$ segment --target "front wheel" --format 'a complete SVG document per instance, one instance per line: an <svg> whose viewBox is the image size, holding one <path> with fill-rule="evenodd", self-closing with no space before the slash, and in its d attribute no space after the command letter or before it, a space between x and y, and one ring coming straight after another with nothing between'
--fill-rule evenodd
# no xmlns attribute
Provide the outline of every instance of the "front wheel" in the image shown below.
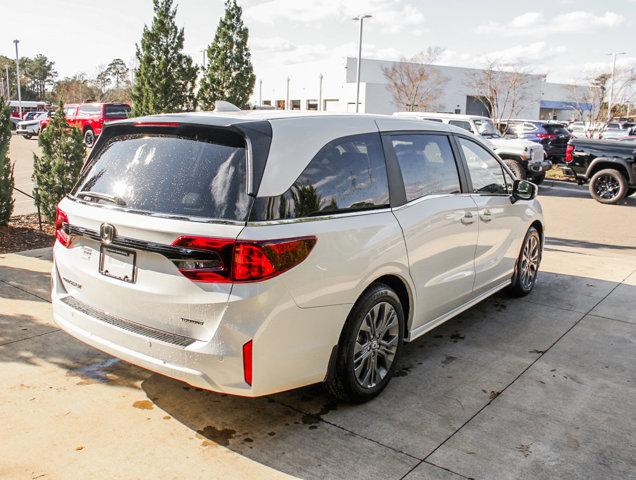
<svg viewBox="0 0 636 480"><path fill-rule="evenodd" d="M94 145L95 141L95 136L94 131L90 128L89 128L85 131L84 136L84 140L83 140L85 145L90 148Z"/></svg>
<svg viewBox="0 0 636 480"><path fill-rule="evenodd" d="M379 395L389 382L395 370L404 338L405 323L402 305L396 292L384 284L378 283L371 286L356 303L347 320L338 345L337 356L333 370L328 377L326 385L331 394L342 400L358 403L366 402Z"/></svg>
<svg viewBox="0 0 636 480"><path fill-rule="evenodd" d="M525 296L531 292L535 284L541 259L541 239L536 227L530 227L524 239L519 257L516 264L512 282L508 290L513 296Z"/></svg>
<svg viewBox="0 0 636 480"><path fill-rule="evenodd" d="M627 195L628 189L627 181L620 171L611 168L601 170L594 174L590 180L589 189L591 194L594 199L601 203L608 204L615 204Z"/></svg>

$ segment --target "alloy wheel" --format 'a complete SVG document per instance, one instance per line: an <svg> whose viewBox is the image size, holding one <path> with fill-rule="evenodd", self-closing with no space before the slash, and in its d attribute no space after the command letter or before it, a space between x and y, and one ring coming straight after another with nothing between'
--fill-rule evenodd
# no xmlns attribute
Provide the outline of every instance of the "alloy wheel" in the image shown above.
<svg viewBox="0 0 636 480"><path fill-rule="evenodd" d="M359 384L364 388L372 388L379 384L386 376L396 356L399 338L399 320L395 309L389 302L380 302L373 306L365 316L358 330L353 354L354 374Z"/></svg>
<svg viewBox="0 0 636 480"><path fill-rule="evenodd" d="M526 290L530 290L536 278L539 266L540 248L539 241L536 235L529 235L523 249L520 268L520 282L522 287Z"/></svg>
<svg viewBox="0 0 636 480"><path fill-rule="evenodd" d="M598 177L594 185L594 189L597 195L601 198L608 200L613 199L619 193L620 189L620 185L618 181L614 176L607 174Z"/></svg>

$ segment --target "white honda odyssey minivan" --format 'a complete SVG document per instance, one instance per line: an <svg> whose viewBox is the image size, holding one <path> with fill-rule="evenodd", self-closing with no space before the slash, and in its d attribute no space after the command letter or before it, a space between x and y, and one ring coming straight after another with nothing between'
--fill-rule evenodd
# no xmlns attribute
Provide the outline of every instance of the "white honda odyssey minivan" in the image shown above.
<svg viewBox="0 0 636 480"><path fill-rule="evenodd" d="M534 183L515 179L489 147L467 131L445 124L383 116L256 111L252 112L170 114L125 120L107 125L90 155L76 187L58 206L52 277L54 320L71 335L114 356L204 389L245 396L260 396L323 381L335 396L357 403L370 399L382 392L393 375L403 345L503 288L522 296L533 289L542 255L544 225Z"/></svg>

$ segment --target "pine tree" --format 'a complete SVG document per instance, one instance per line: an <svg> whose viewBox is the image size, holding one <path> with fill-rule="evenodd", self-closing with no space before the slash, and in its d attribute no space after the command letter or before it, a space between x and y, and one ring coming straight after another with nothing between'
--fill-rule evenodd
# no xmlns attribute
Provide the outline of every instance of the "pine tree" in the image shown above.
<svg viewBox="0 0 636 480"><path fill-rule="evenodd" d="M246 107L250 96L254 88L255 80L248 43L248 29L244 25L241 17L242 9L237 5L236 0L226 0L224 17L220 21L213 41L207 49L208 66L203 77L198 94L199 105L205 109L212 109L216 100L224 100L232 103L241 108Z"/></svg>
<svg viewBox="0 0 636 480"><path fill-rule="evenodd" d="M85 148L82 141L82 132L77 128L70 128L65 116L63 105L61 102L59 106L46 129L39 136L39 144L42 149L42 157L34 156L34 170L32 178L39 188L38 192L42 213L52 222L55 218L55 209L60 200L69 193L79 178L85 155Z"/></svg>
<svg viewBox="0 0 636 480"><path fill-rule="evenodd" d="M8 224L14 206L13 193L13 188L15 183L13 173L13 168L8 157L9 146L11 135L10 109L5 103L3 98L0 96L0 226Z"/></svg>
<svg viewBox="0 0 636 480"><path fill-rule="evenodd" d="M196 103L194 91L197 75L197 68L190 57L183 53L184 39L184 30L177 27L175 20L177 9L173 7L173 0L154 0L154 17L150 28L144 26L141 43L135 47L138 67L135 71L135 81L132 92L133 112L134 116L181 111L194 110Z"/></svg>

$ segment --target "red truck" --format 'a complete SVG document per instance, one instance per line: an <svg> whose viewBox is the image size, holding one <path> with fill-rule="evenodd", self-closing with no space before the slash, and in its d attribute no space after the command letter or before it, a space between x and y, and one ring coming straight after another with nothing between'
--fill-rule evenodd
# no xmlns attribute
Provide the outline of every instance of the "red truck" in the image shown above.
<svg viewBox="0 0 636 480"><path fill-rule="evenodd" d="M130 105L123 103L83 103L81 104L68 104L64 106L67 121L71 127L77 127L82 131L85 145L89 147L93 146L97 138L101 133L104 123L127 118L131 110ZM40 126L40 131L48 125L49 117L41 121Z"/></svg>

